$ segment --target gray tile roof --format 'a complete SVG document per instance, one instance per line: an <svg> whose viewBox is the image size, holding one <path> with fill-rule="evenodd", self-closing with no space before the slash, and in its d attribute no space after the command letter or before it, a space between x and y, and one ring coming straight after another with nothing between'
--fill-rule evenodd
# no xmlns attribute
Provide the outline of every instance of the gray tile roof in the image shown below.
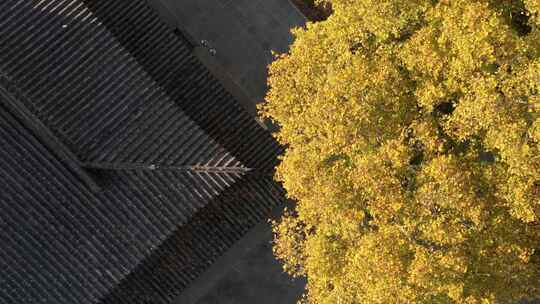
<svg viewBox="0 0 540 304"><path fill-rule="evenodd" d="M163 23L143 0L32 0L5 0L0 2L0 229L0 303L168 303L220 255L273 208L284 201L282 190L270 177L281 149L268 132L247 114L192 53L190 42Z"/></svg>

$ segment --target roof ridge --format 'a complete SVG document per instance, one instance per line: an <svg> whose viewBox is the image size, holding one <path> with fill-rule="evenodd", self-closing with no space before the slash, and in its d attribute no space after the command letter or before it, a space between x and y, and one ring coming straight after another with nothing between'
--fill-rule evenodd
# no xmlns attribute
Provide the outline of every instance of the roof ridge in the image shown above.
<svg viewBox="0 0 540 304"><path fill-rule="evenodd" d="M223 166L190 165L185 166L163 165L156 163L129 163L107 162L83 162L81 165L86 168L100 170L115 170L156 171L187 171L200 172L239 173L246 173L255 170L252 168L233 166L234 167Z"/></svg>

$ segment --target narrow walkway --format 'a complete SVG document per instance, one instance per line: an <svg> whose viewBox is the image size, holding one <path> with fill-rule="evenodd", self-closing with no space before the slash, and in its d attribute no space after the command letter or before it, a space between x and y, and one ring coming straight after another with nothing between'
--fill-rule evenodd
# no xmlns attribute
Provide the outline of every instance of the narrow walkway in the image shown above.
<svg viewBox="0 0 540 304"><path fill-rule="evenodd" d="M263 222L256 226L221 257L204 273L194 282L175 300L174 304L274 304L295 304L302 296L306 282L303 278L293 279L283 272L281 265L274 257L272 251L272 234L270 222ZM274 220L282 214L282 207L277 207L271 215Z"/></svg>
<svg viewBox="0 0 540 304"><path fill-rule="evenodd" d="M257 103L263 100L267 90L266 80L267 76L267 66L273 60L271 50L280 53L286 52L293 39L290 29L305 25L305 17L287 0L148 0L152 1L159 1L172 12L175 17L176 25L192 36L198 42L204 40L208 42L208 47L216 50L215 57L225 71L229 73L233 81L243 89L253 102Z"/></svg>

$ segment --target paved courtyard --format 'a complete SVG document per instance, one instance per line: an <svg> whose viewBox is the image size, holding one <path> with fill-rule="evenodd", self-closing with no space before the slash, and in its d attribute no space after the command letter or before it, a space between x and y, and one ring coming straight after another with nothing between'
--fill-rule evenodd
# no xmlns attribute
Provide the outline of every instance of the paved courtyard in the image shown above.
<svg viewBox="0 0 540 304"><path fill-rule="evenodd" d="M241 240L237 243L208 270L200 277L179 297L175 303L181 304L250 304L254 303L261 304L295 304L301 297L305 284L305 279L293 279L283 272L281 266L273 256L271 243L272 235L270 223L264 222L253 229ZM276 218L281 212L281 208L277 208L272 217Z"/></svg>
<svg viewBox="0 0 540 304"><path fill-rule="evenodd" d="M273 60L271 50L280 53L286 52L293 39L290 32L291 28L305 25L305 17L287 0L151 0L160 1L173 13L177 26L184 30L199 42L203 40L208 41L208 47L215 49L215 57L225 71L229 73L233 81L245 90L248 96L255 102L261 102L266 92L267 65Z"/></svg>

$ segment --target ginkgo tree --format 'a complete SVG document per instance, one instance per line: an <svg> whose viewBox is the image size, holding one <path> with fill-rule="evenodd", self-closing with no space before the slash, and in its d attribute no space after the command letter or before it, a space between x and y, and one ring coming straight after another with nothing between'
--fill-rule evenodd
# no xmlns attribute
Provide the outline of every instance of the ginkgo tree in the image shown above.
<svg viewBox="0 0 540 304"><path fill-rule="evenodd" d="M359 303L514 303L521 299L540 299L540 0L332 0L333 14L325 21L307 24L306 28L294 30L295 40L288 54L278 55L270 67L269 92L260 113L280 126L275 136L287 149L275 174L297 205L274 224L276 253L289 273L307 277L308 283L303 302L316 304Z"/></svg>

